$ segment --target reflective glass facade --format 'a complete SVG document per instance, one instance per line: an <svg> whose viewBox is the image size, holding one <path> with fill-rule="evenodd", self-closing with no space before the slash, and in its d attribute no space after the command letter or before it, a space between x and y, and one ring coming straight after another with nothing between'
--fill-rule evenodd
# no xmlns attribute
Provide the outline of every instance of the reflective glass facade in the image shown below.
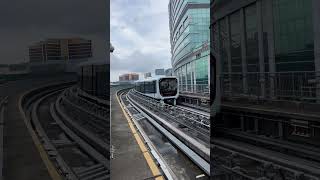
<svg viewBox="0 0 320 180"><path fill-rule="evenodd" d="M314 47L313 42L312 7L312 0L273 0L274 18L275 46L276 69L279 71L289 71L287 70L296 71L314 71Z"/></svg>
<svg viewBox="0 0 320 180"><path fill-rule="evenodd" d="M210 38L209 33L210 9L209 0L171 0L168 7L169 11L169 17L171 48L173 70L175 75L178 77L180 85L184 86L182 90L193 92L195 91L195 85L208 85L208 78L209 42Z"/></svg>
<svg viewBox="0 0 320 180"><path fill-rule="evenodd" d="M314 19L313 13L317 10L311 6L315 2L311 0L258 0L249 2L244 0L232 1L221 1L215 1L213 8L213 19L211 23L211 34L216 35L211 43L215 50L215 55L220 62L221 80L223 91L225 93L244 95L251 95L263 97L268 96L288 97L305 96L304 88L311 89L309 93L314 97L316 85L311 83L316 79L315 75L316 69L315 53L314 43L318 40L314 38L315 34L313 25ZM301 82L309 82L305 84L301 84ZM300 94L296 94L298 90Z"/></svg>

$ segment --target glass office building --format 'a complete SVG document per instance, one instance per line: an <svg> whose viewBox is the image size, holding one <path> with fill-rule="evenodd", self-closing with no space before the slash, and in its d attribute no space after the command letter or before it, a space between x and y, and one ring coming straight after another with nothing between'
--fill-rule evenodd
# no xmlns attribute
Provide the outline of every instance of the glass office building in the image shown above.
<svg viewBox="0 0 320 180"><path fill-rule="evenodd" d="M170 0L168 7L169 13L170 36L173 72L178 77L181 91L185 91L193 93L208 91L209 71L208 63L209 61L209 49L210 33L209 29L210 21L210 0Z"/></svg>
<svg viewBox="0 0 320 180"><path fill-rule="evenodd" d="M319 50L320 42L319 7L320 1L316 0L241 0L234 1L226 0L215 0L211 2L211 31L213 52L219 61L219 67L222 87L222 91L225 96L244 95L255 96L261 98L286 98L319 100L319 87L320 57Z"/></svg>

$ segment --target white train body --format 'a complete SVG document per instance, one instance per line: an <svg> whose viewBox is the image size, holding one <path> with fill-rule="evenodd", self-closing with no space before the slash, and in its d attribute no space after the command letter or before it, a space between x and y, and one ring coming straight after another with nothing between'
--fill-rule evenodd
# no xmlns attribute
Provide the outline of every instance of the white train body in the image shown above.
<svg viewBox="0 0 320 180"><path fill-rule="evenodd" d="M179 95L179 91L178 87L179 87L177 78L172 76L167 77L167 76L159 77L154 77L142 80L139 80L135 82L135 90L140 93L144 95L161 101L170 103L174 105L176 104L176 99L177 99Z"/></svg>

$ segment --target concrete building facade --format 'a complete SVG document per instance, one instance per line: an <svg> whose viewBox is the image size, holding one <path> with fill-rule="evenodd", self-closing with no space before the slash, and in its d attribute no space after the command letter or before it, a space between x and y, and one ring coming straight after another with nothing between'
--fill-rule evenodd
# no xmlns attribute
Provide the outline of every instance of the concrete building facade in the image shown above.
<svg viewBox="0 0 320 180"><path fill-rule="evenodd" d="M35 43L33 45L29 46L29 58L30 62L40 62L53 61L62 60L69 61L67 60L87 59L92 57L92 45L91 40L88 40L80 38L67 38L65 39L46 39L46 40Z"/></svg>
<svg viewBox="0 0 320 180"><path fill-rule="evenodd" d="M155 73L156 77L158 75L165 75L165 70L163 69L155 69Z"/></svg>
<svg viewBox="0 0 320 180"><path fill-rule="evenodd" d="M128 74L124 74L119 76L119 80L120 82L129 81L134 81L139 80L139 74L133 73L126 73Z"/></svg>
<svg viewBox="0 0 320 180"><path fill-rule="evenodd" d="M151 72L146 72L148 73L144 73L144 77L145 79L151 77L151 75L152 77Z"/></svg>

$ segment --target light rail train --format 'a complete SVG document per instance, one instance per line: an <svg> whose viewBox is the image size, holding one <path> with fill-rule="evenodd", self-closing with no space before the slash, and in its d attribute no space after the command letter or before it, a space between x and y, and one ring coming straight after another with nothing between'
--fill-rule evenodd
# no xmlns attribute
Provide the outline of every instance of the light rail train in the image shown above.
<svg viewBox="0 0 320 180"><path fill-rule="evenodd" d="M177 78L172 76L168 77L164 77L160 76L161 77L154 77L142 80L139 80L135 82L135 90L140 93L144 95L161 101L162 102L168 103L174 105L176 105L176 101L179 95L178 84L178 80Z"/></svg>

